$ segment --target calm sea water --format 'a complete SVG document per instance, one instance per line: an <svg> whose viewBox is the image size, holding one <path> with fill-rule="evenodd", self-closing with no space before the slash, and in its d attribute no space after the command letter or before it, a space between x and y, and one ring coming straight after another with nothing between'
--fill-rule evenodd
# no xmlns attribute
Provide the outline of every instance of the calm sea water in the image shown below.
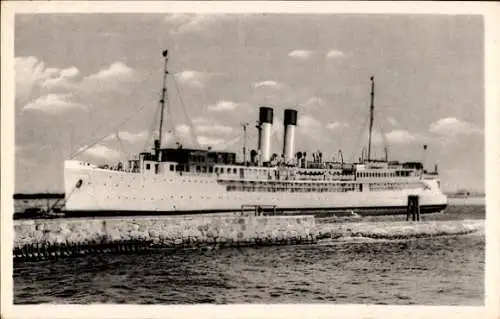
<svg viewBox="0 0 500 319"><path fill-rule="evenodd" d="M344 303L451 305L483 305L485 241L482 234L470 235L423 239L384 241L363 240L338 242L321 242L315 245L225 249L201 252L191 251L173 253L163 250L140 254L86 256L62 260L14 264L14 304L46 303L144 303L167 304L222 303ZM450 207L445 214L430 218L443 219L484 218L484 206L468 207Z"/></svg>

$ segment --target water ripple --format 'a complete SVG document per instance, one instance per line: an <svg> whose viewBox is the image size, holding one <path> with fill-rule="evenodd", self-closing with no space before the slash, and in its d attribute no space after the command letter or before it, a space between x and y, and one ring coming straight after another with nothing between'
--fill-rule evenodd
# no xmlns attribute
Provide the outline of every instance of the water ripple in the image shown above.
<svg viewBox="0 0 500 319"><path fill-rule="evenodd" d="M450 305L482 305L484 298L484 235L473 235L405 240L357 240L322 243L315 245L225 249L201 252L170 252L160 249L147 254L137 254L84 256L55 261L46 261L14 264L14 303L19 304L56 303L135 303L139 304L248 303L348 303Z"/></svg>

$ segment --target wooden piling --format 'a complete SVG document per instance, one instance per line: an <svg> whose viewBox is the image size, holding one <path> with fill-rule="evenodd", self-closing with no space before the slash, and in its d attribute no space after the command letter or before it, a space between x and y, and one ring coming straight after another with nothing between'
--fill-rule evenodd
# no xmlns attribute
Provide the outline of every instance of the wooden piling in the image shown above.
<svg viewBox="0 0 500 319"><path fill-rule="evenodd" d="M408 196L407 207L407 212L406 219L408 222L411 214L412 220L413 221L420 221L420 213L419 196L417 195L410 195Z"/></svg>
<svg viewBox="0 0 500 319"><path fill-rule="evenodd" d="M420 221L420 211L419 196L415 196L415 206L414 210L415 208L416 220L419 221Z"/></svg>

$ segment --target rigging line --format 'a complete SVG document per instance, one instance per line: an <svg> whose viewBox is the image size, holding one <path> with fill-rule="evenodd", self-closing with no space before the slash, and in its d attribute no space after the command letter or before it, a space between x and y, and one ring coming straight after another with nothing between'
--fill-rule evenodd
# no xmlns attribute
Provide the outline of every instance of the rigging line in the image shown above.
<svg viewBox="0 0 500 319"><path fill-rule="evenodd" d="M152 123L148 132L148 137L144 144L142 149L145 150L146 150L148 145L151 141L153 138L155 127L156 126L155 119L157 118L159 111L161 108L161 106L159 104L158 107L157 106L156 111L153 117Z"/></svg>
<svg viewBox="0 0 500 319"><path fill-rule="evenodd" d="M123 124L132 118L136 113L139 114L146 109L146 106L141 107L143 108L139 108L132 111L135 113L132 113L131 117L126 120L118 125L119 126ZM94 134L96 132L98 132L104 127L110 123L106 122L105 122L101 124L101 126L96 130L94 130ZM83 141L81 144L85 145L93 137L89 137L88 139ZM70 152L70 159L72 159L75 157L75 153L73 151L72 156ZM80 153L77 149L76 153L78 154Z"/></svg>
<svg viewBox="0 0 500 319"><path fill-rule="evenodd" d="M179 95L178 97L181 103L183 112L187 119L189 126L191 127L192 137L194 140L195 145L198 145L199 147L198 139L193 123L187 112L185 104L182 97L181 91L175 78L172 78L176 89Z"/></svg>
<svg viewBox="0 0 500 319"><path fill-rule="evenodd" d="M240 133L239 135L234 138L223 145L222 146L220 149L221 151L226 150L230 147L237 143L241 138L242 136L243 138L243 133Z"/></svg>
<svg viewBox="0 0 500 319"><path fill-rule="evenodd" d="M387 150L387 153L389 150L389 146L390 146L388 142L387 137L383 129L383 127L380 121L378 122L378 126L381 132L384 145ZM376 110L375 115L379 115L379 117L381 117L379 111L378 113Z"/></svg>
<svg viewBox="0 0 500 319"><path fill-rule="evenodd" d="M354 123L354 119L359 118L358 114L359 116L360 109L355 108L353 113L349 118L348 124L351 125L351 123ZM346 134L340 134L340 138L338 140L339 146L343 145L344 138ZM363 133L363 130L366 125L366 120L361 128L361 131L358 133L361 134ZM356 156L356 152L357 151L353 150L351 156L352 160ZM358 146L360 137L358 137L358 141L356 145Z"/></svg>
<svg viewBox="0 0 500 319"><path fill-rule="evenodd" d="M181 143L180 138L177 133L177 129L176 129L173 115L171 105L172 105L176 102L178 97L176 95L174 96L173 94L169 94L166 98L166 103L168 119L169 120L171 121L171 130L167 130L167 132L170 132L172 136L172 140L177 143ZM169 123L166 118L166 122L165 126L168 127ZM171 101L170 97L173 96L175 98Z"/></svg>
<svg viewBox="0 0 500 319"><path fill-rule="evenodd" d="M364 129L369 119L369 117L367 117L364 122L361 129L358 134L357 141L354 145L359 146L364 132ZM356 151L353 151L352 155L351 153L351 162L354 162L356 154Z"/></svg>
<svg viewBox="0 0 500 319"><path fill-rule="evenodd" d="M71 159L75 158L78 155L92 147L104 139L109 135L107 134L106 134L95 141L89 145L80 149L80 150L74 153L70 158ZM118 124L119 125L114 126L112 131L114 131L119 127L133 118L136 114L132 114L131 116L127 118L123 121ZM147 107L146 105L144 106L136 112L138 114L145 110Z"/></svg>
<svg viewBox="0 0 500 319"><path fill-rule="evenodd" d="M244 136L244 132L240 132L237 136L225 143L221 149L221 150L225 150L230 146L234 145L237 142ZM252 130L247 130L247 139L254 138L256 133ZM248 149L248 144L247 147ZM251 147L250 148L251 150Z"/></svg>
<svg viewBox="0 0 500 319"><path fill-rule="evenodd" d="M173 118L172 110L170 106L170 100L169 96L171 95L167 95L165 101L166 101L166 105L168 117L171 121L171 130L166 132L171 132L173 141L180 144L181 143L178 133L177 135L177 130L175 126L174 124L173 126L174 121L172 120ZM168 127L168 122L165 118L165 127Z"/></svg>
<svg viewBox="0 0 500 319"><path fill-rule="evenodd" d="M125 159L127 159L129 152L127 152L125 148L122 140L119 136L119 132L116 132L115 135L118 141L119 141L120 147L121 147L123 152L125 155Z"/></svg>

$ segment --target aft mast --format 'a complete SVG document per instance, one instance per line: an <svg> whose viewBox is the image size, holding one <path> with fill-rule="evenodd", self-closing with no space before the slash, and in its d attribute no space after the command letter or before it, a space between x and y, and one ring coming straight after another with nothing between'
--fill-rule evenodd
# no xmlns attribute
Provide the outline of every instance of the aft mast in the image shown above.
<svg viewBox="0 0 500 319"><path fill-rule="evenodd" d="M161 109L160 112L159 135L159 136L158 140L155 140L155 151L157 159L157 161L161 161L159 149L160 149L162 144L163 124L164 116L165 102L167 95L167 81L168 71L167 67L168 61L168 50L164 50L163 52L164 62L164 68L163 83L160 102Z"/></svg>
<svg viewBox="0 0 500 319"><path fill-rule="evenodd" d="M370 76L371 84L371 95L370 112L370 116L369 133L368 152L368 161L372 160L371 159L371 149L372 133L374 117L374 91L375 87L374 80L374 76Z"/></svg>

